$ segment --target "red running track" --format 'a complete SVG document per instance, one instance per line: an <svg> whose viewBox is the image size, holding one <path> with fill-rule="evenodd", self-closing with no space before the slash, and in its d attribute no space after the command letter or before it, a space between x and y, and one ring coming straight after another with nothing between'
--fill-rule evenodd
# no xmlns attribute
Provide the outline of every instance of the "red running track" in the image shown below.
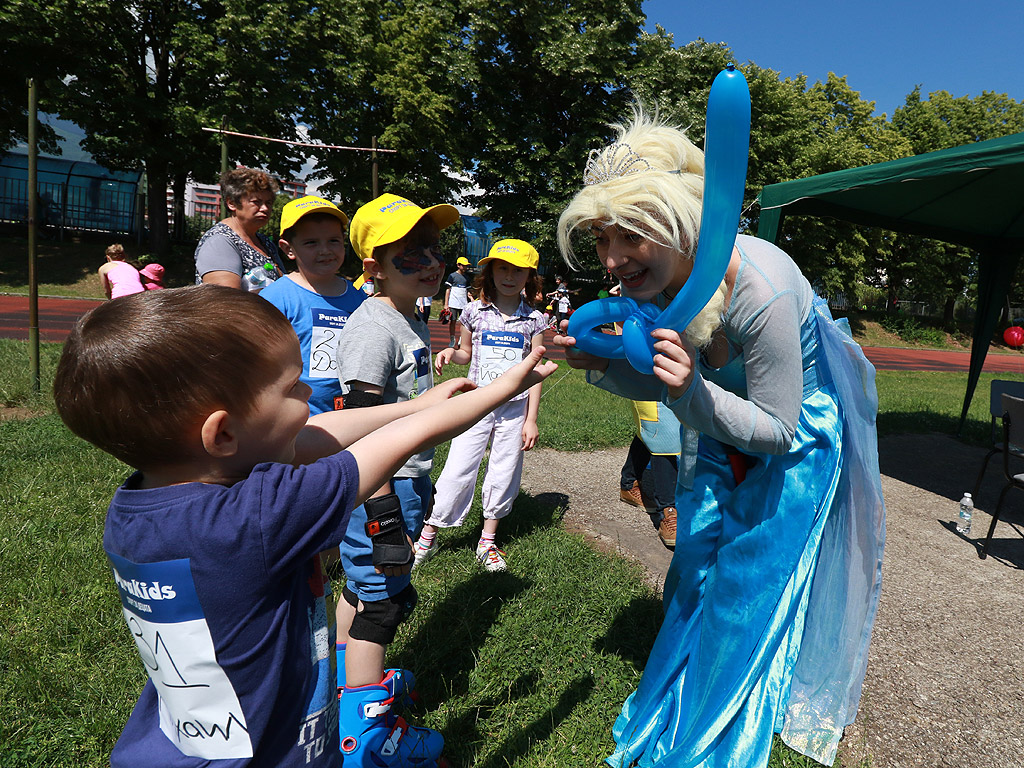
<svg viewBox="0 0 1024 768"><path fill-rule="evenodd" d="M63 342L79 317L99 304L101 300L52 297L40 297L38 303L39 339L45 342ZM28 296L0 295L0 338L28 340L29 316ZM429 322L432 348L436 351L448 346L449 338L447 326L443 326L435 320ZM548 359L565 360L564 351L547 343ZM554 333L549 331L545 336L549 342Z"/></svg>
<svg viewBox="0 0 1024 768"><path fill-rule="evenodd" d="M878 347L864 347L865 354L879 370L967 371L969 367L970 353L961 351ZM40 341L59 342L64 340L78 318L97 304L99 300L40 297L38 307ZM28 298L24 296L0 295L0 338L27 340L29 320ZM983 370L992 372L1024 374L1024 352L1018 355L992 354L987 356ZM447 328L433 320L429 324L433 349L439 350L448 345ZM557 360L564 360L564 352L548 343L548 357ZM552 335L550 331L546 335L549 342Z"/></svg>

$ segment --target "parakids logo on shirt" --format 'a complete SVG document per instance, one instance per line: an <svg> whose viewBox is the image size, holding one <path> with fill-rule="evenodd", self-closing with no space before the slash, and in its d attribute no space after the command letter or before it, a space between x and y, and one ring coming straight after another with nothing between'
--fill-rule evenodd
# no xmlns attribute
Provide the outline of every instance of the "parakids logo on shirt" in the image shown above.
<svg viewBox="0 0 1024 768"><path fill-rule="evenodd" d="M513 347L523 347L524 338L523 334L486 331L483 334L482 342L486 345L492 346Z"/></svg>
<svg viewBox="0 0 1024 768"><path fill-rule="evenodd" d="M128 580L123 578L117 570L113 568L113 573L116 584L122 590L135 597L147 600L157 600L172 599L177 595L173 585L162 585L158 582L148 582L135 579Z"/></svg>
<svg viewBox="0 0 1024 768"><path fill-rule="evenodd" d="M194 586L188 560L180 560L141 564L135 563L108 552L115 583L118 588L124 608L153 622L168 623L192 620L203 617Z"/></svg>
<svg viewBox="0 0 1024 768"><path fill-rule="evenodd" d="M393 201L382 207L378 210L382 213L398 210L405 207L414 206L416 205L407 199L400 199Z"/></svg>

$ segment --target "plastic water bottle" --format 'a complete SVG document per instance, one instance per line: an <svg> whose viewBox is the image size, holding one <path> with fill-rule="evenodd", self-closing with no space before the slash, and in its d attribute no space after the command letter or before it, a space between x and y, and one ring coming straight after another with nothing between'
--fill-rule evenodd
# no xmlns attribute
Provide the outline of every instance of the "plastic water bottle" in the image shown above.
<svg viewBox="0 0 1024 768"><path fill-rule="evenodd" d="M970 534L974 507L971 493L965 493L959 504L959 516L956 527L957 532L966 536Z"/></svg>
<svg viewBox="0 0 1024 768"><path fill-rule="evenodd" d="M265 287L274 280L276 270L273 264L269 262L263 265L254 267L250 269L245 273L244 278L249 286L248 290L253 291L257 291Z"/></svg>

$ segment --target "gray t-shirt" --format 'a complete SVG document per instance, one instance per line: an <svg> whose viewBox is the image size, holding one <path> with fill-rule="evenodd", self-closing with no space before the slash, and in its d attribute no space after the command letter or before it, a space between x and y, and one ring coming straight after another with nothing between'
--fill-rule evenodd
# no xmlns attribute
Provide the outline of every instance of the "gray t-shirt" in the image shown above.
<svg viewBox="0 0 1024 768"><path fill-rule="evenodd" d="M340 334L336 352L339 375L343 396L348 394L352 383L357 381L383 388L383 400L385 404L405 401L416 397L432 387L432 372L430 338L427 325L419 319L405 316L381 299L372 298L363 302L350 316ZM433 448L414 456L396 473L395 477L417 477L429 474L432 464Z"/></svg>

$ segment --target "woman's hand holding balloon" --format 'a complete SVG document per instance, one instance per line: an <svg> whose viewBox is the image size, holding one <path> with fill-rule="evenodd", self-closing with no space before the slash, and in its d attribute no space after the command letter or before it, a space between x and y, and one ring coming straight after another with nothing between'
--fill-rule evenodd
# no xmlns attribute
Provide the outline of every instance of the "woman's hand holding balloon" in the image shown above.
<svg viewBox="0 0 1024 768"><path fill-rule="evenodd" d="M602 371L606 370L608 366L608 359L589 354L576 347L576 339L567 334L568 321L563 320L551 343L564 349L567 361L570 367L578 369Z"/></svg>
<svg viewBox="0 0 1024 768"><path fill-rule="evenodd" d="M654 349L656 353L653 359L653 374L666 385L669 397L675 399L683 395L691 384L696 366L696 351L682 335L675 330L659 328L653 331L652 335L655 340Z"/></svg>

